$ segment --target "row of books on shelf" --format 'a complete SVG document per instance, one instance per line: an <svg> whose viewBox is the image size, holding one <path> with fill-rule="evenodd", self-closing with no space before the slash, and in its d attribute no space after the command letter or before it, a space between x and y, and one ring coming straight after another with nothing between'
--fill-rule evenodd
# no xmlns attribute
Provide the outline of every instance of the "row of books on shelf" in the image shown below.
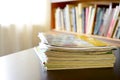
<svg viewBox="0 0 120 80"><path fill-rule="evenodd" d="M115 59L113 52L113 51L117 48L106 43L90 37L83 35L77 35L62 33L50 32L48 33L39 33L38 38L39 36L40 41L39 45L34 48L36 52L39 57L44 69L51 70L75 69L88 68L92 68L109 67L113 67Z"/></svg>
<svg viewBox="0 0 120 80"><path fill-rule="evenodd" d="M119 39L120 37L120 17L119 19L120 15L120 4L115 4L111 3L107 5L101 4L94 4L82 3L77 4L79 5L68 4L63 8L58 7L57 9L56 7L55 14L55 29L59 31L63 30L64 31L72 32L76 32L80 34L83 34L96 35L108 37L117 38Z"/></svg>

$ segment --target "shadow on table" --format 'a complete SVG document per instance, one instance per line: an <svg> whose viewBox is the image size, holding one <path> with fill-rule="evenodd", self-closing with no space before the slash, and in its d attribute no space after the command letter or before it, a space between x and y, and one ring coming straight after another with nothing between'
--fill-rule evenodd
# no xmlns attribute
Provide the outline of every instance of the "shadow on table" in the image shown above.
<svg viewBox="0 0 120 80"><path fill-rule="evenodd" d="M114 72L113 68L97 68L95 69L78 69L74 70L76 69L72 70L60 70L50 71L46 72L48 73L48 76L49 80L117 80L117 77ZM120 80L120 78L118 79Z"/></svg>

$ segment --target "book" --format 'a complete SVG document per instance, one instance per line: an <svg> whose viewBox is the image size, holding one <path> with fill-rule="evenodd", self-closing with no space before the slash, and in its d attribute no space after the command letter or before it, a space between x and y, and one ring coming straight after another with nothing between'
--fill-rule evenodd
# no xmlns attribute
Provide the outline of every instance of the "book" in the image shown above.
<svg viewBox="0 0 120 80"><path fill-rule="evenodd" d="M93 6L89 6L89 11L88 20L87 23L88 21L87 25L88 23L87 28L86 34L92 34L93 33L94 25L95 17L97 6L95 5Z"/></svg>
<svg viewBox="0 0 120 80"><path fill-rule="evenodd" d="M44 52L42 48L39 48L39 46L34 48L37 53L37 55L39 55L40 60L42 63L44 68L48 70L57 70L74 69L89 68L94 68L109 67L113 67L113 64L115 60L114 54L113 56L112 51L102 51L104 52L98 51L94 52L88 51L78 52L80 53L74 52L68 52L60 51L62 52L58 51L48 50L44 53L41 52Z"/></svg>
<svg viewBox="0 0 120 80"><path fill-rule="evenodd" d="M118 31L116 35L116 38L119 39L120 39L120 27L118 27Z"/></svg>
<svg viewBox="0 0 120 80"><path fill-rule="evenodd" d="M64 17L65 23L65 30L69 32L73 31L72 30L73 25L72 22L72 13L71 9L73 8L73 5L67 4L64 9L64 15L65 19Z"/></svg>
<svg viewBox="0 0 120 80"><path fill-rule="evenodd" d="M106 9L103 19L103 23L100 28L99 35L104 36L106 36L106 34L108 31L110 23L112 17L114 12L112 6L112 4L109 4L109 8L106 8Z"/></svg>
<svg viewBox="0 0 120 80"><path fill-rule="evenodd" d="M105 8L102 8L98 7L97 9L96 18L94 30L94 35L98 35L99 33L100 28L103 22L103 17L105 10Z"/></svg>
<svg viewBox="0 0 120 80"><path fill-rule="evenodd" d="M57 70L70 69L74 69L89 68L94 68L109 67L113 67L113 64L115 59L113 54L96 55L87 55L76 53L78 54L73 53L69 53L55 52L47 52L46 54L48 57L48 61L45 65L47 68L47 70ZM109 59L108 57L109 55ZM51 53L53 54L50 54Z"/></svg>
<svg viewBox="0 0 120 80"><path fill-rule="evenodd" d="M114 11L113 17L112 17L110 25L108 30L107 37L112 37L113 36L113 32L114 32L116 26L115 26L117 22L117 19L120 13L120 6L116 6L115 10Z"/></svg>
<svg viewBox="0 0 120 80"><path fill-rule="evenodd" d="M86 33L86 34L90 34L91 33L91 29L89 28L92 28L88 25L90 25L90 21L92 13L93 6L92 5L87 8L88 10L87 16L88 14L87 18L88 16L87 20Z"/></svg>
<svg viewBox="0 0 120 80"><path fill-rule="evenodd" d="M61 9L61 30L65 31L63 30L65 30L65 26L64 15L64 11L65 10Z"/></svg>
<svg viewBox="0 0 120 80"><path fill-rule="evenodd" d="M71 10L72 14L72 21L71 19L73 26L72 32L73 30L73 32L77 32L77 27L76 14L76 10L74 6Z"/></svg>
<svg viewBox="0 0 120 80"><path fill-rule="evenodd" d="M39 33L38 37L40 38L40 43L38 44L46 47L47 47L47 49L49 48L50 50L59 51L71 52L75 52L90 51L95 51L93 52L98 51L104 51L113 50L117 48L114 46L112 46L107 43L97 39L89 37L90 36L82 35L69 34L65 33L53 32L49 32L47 33Z"/></svg>
<svg viewBox="0 0 120 80"><path fill-rule="evenodd" d="M62 33L56 32L49 32L47 33L39 33L38 37L41 38L39 39L43 41L41 42L44 42L49 45L56 46L72 47L100 47L109 46L109 44L100 40L93 38L89 37L91 36L84 35L80 35L70 34L64 33L60 32Z"/></svg>
<svg viewBox="0 0 120 80"><path fill-rule="evenodd" d="M40 59L40 60L45 68L45 69L50 70L55 70L72 69L89 68L107 67L112 67L115 59L113 54L113 50L117 49L115 48L117 47L110 46L107 44L101 41L91 38L87 36L80 36L72 34L59 33L55 32L50 32L48 33L39 33L38 37L39 37L41 41L38 46L34 48L36 52Z"/></svg>
<svg viewBox="0 0 120 80"><path fill-rule="evenodd" d="M86 15L85 20L85 33L87 33L88 23L88 18L89 10L88 6L85 10L85 17Z"/></svg>
<svg viewBox="0 0 120 80"><path fill-rule="evenodd" d="M80 3L78 5L78 26L77 30L78 28L78 33L82 33L83 32L82 29L83 31L82 26L82 11L83 5L84 4Z"/></svg>
<svg viewBox="0 0 120 80"><path fill-rule="evenodd" d="M77 28L77 32L80 33L85 33L87 31L85 29L87 28L85 28L87 23L86 20L87 22L86 17L86 8L87 8L92 4L89 4L79 3L77 7L77 11L78 19L77 18L78 22L77 24L78 24ZM88 11L87 14L88 16Z"/></svg>
<svg viewBox="0 0 120 80"><path fill-rule="evenodd" d="M119 40L119 36L120 26L120 18L118 18L117 25L114 33L113 38L118 38Z"/></svg>
<svg viewBox="0 0 120 80"><path fill-rule="evenodd" d="M90 34L93 34L94 30L95 23L96 17L97 5L96 5L93 7L92 14L90 22L91 31Z"/></svg>
<svg viewBox="0 0 120 80"><path fill-rule="evenodd" d="M62 21L61 12L62 12L60 8L58 7L55 12L55 29L57 30L61 30L62 28Z"/></svg>
<svg viewBox="0 0 120 80"><path fill-rule="evenodd" d="M86 11L86 8L83 8L82 11L82 33L86 33L86 27L85 29L86 25L86 21L85 23L86 15L85 17L86 13L85 15Z"/></svg>

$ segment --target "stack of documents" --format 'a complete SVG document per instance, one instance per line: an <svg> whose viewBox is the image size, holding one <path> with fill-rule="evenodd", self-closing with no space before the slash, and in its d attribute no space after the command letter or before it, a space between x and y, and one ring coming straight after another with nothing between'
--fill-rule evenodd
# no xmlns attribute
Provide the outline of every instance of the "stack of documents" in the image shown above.
<svg viewBox="0 0 120 80"><path fill-rule="evenodd" d="M104 42L91 38L90 38L86 36L79 36L67 34L54 33L39 33L39 35L38 35L41 41L38 46L34 48L36 52L39 57L41 62L42 62L44 67L48 69L46 70L53 70L72 69L89 68L94 68L109 67L113 67L113 66L115 59L113 52L115 48L116 47L110 46Z"/></svg>

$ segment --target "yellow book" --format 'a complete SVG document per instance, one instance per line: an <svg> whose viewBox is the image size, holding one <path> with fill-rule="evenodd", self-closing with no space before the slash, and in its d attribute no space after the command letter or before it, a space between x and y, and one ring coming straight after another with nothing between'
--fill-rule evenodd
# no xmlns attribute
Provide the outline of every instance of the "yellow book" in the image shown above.
<svg viewBox="0 0 120 80"><path fill-rule="evenodd" d="M78 38L86 41L94 45L95 46L100 46L98 47L103 46L109 46L109 44L107 44L107 43L94 38L88 37L90 36L82 35L77 35Z"/></svg>

